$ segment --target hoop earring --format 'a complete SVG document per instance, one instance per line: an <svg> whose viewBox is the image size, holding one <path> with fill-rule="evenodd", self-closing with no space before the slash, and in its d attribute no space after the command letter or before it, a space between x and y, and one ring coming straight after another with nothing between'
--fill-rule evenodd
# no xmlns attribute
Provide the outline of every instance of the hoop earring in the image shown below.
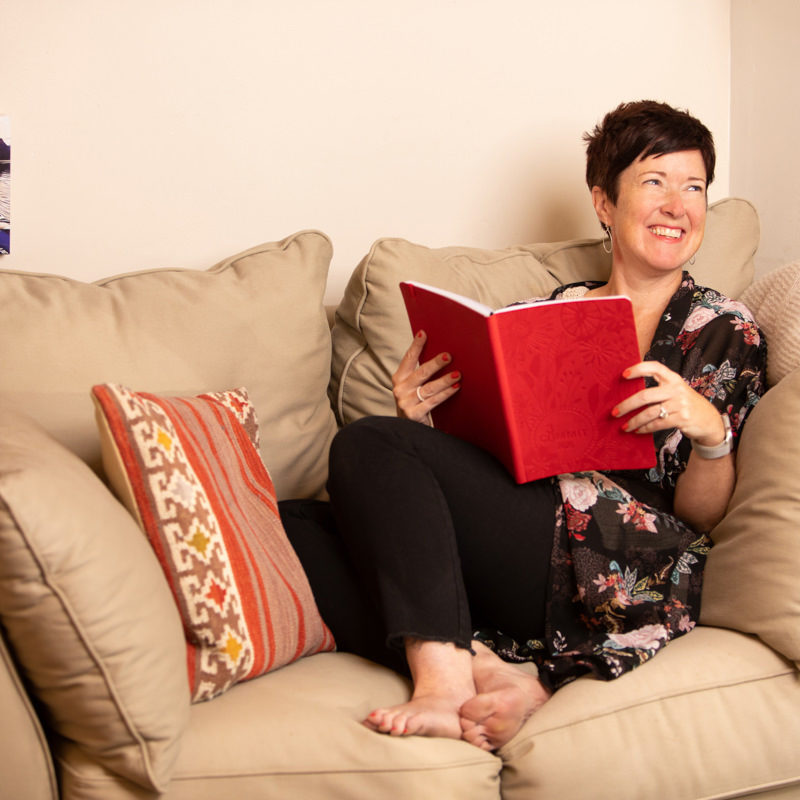
<svg viewBox="0 0 800 800"><path fill-rule="evenodd" d="M605 235L602 241L602 248L605 253L609 255L613 253L613 238L612 231L610 226L605 225L603 226Z"/></svg>

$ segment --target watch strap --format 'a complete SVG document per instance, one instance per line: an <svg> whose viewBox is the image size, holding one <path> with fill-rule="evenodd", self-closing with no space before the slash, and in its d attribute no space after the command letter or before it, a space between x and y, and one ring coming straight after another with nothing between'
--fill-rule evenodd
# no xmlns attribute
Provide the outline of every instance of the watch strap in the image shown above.
<svg viewBox="0 0 800 800"><path fill-rule="evenodd" d="M705 446L692 441L692 448L702 459L716 459L727 455L733 451L733 438L730 420L727 413L721 414L725 430L725 435L724 440L720 444L713 446Z"/></svg>

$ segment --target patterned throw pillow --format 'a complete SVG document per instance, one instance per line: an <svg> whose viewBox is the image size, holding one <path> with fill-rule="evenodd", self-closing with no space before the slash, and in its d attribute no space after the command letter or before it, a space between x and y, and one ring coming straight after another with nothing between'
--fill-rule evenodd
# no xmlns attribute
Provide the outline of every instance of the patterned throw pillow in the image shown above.
<svg viewBox="0 0 800 800"><path fill-rule="evenodd" d="M190 398L167 398L133 391L112 383L93 387L105 469L115 491L139 521L159 559L181 613L187 641L189 675L193 702L211 699L235 683L267 672L308 654L334 649L333 637L318 613L305 573L284 532L277 509L274 485L258 453L258 426L255 413L244 388Z"/></svg>

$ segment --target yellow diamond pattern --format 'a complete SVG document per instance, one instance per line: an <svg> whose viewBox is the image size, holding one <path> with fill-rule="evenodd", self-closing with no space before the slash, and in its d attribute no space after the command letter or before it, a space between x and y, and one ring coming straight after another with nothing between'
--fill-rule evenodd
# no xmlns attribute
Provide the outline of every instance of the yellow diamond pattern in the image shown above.
<svg viewBox="0 0 800 800"><path fill-rule="evenodd" d="M159 428L157 439L157 443L168 452L170 452L172 448L173 441L169 434L161 428Z"/></svg>
<svg viewBox="0 0 800 800"><path fill-rule="evenodd" d="M233 664L237 663L243 648L243 644L231 633L229 633L224 645L221 649L222 652L226 654Z"/></svg>
<svg viewBox="0 0 800 800"><path fill-rule="evenodd" d="M194 531L187 543L191 546L203 556L206 556L206 551L210 542L210 538L198 527L195 527Z"/></svg>

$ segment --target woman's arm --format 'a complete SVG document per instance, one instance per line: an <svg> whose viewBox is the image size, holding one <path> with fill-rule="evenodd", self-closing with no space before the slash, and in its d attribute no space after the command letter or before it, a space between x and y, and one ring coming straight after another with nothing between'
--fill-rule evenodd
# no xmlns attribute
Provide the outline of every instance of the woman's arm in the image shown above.
<svg viewBox="0 0 800 800"><path fill-rule="evenodd" d="M655 431L677 428L694 443L707 447L719 446L726 438L726 428L721 414L711 402L689 386L682 377L659 362L649 361L634 365L623 374L627 378L651 377L656 381L656 385L637 392L618 405L612 413L620 417L633 412L634 416L625 424L625 430L634 434L651 434ZM708 531L722 519L733 491L735 480L735 461L732 453L716 458L703 458L699 452L692 451L685 471L677 478L673 513L697 531Z"/></svg>
<svg viewBox="0 0 800 800"><path fill-rule="evenodd" d="M674 500L674 514L698 532L708 532L723 518L735 485L735 463L733 453L716 459L703 459L696 452L692 452L685 470L677 479Z"/></svg>

